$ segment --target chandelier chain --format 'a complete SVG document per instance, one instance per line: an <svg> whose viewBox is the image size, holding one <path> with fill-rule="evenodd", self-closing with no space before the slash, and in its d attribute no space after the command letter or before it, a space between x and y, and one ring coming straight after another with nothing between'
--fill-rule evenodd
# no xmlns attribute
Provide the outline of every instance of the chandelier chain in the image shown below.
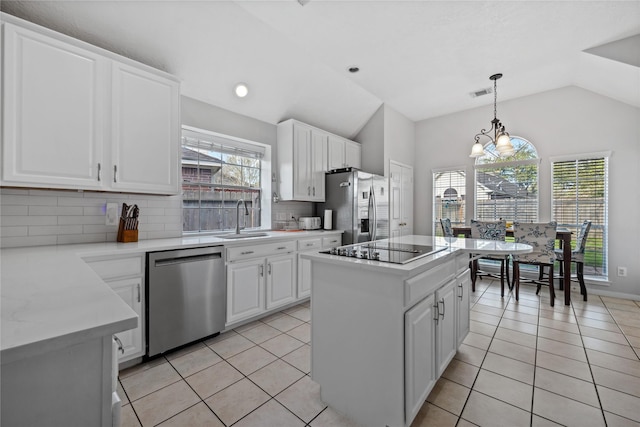
<svg viewBox="0 0 640 427"><path fill-rule="evenodd" d="M498 118L497 117L497 79L495 79L494 82L494 119Z"/></svg>

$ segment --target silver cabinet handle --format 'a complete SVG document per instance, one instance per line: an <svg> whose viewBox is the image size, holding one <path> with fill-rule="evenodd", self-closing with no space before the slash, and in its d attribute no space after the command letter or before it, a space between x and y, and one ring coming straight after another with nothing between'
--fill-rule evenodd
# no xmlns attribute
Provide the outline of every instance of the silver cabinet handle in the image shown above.
<svg viewBox="0 0 640 427"><path fill-rule="evenodd" d="M439 302L440 303L442 303L442 313L438 314L444 319L445 315L445 302L443 297ZM439 312L439 307L438 310Z"/></svg>
<svg viewBox="0 0 640 427"><path fill-rule="evenodd" d="M97 181L100 182L101 180L101 163L98 163L97 168Z"/></svg>
<svg viewBox="0 0 640 427"><path fill-rule="evenodd" d="M461 282L458 286L460 289L460 293L459 298L462 299L463 299L464 292L464 288Z"/></svg>
<svg viewBox="0 0 640 427"><path fill-rule="evenodd" d="M305 247L306 246L309 247L314 245L312 244L314 243L306 243Z"/></svg>
<svg viewBox="0 0 640 427"><path fill-rule="evenodd" d="M317 195L315 193L315 185L313 188L313 196Z"/></svg>
<svg viewBox="0 0 640 427"><path fill-rule="evenodd" d="M245 255L252 254L255 252L253 251L244 251L240 253L242 254L240 255Z"/></svg>
<svg viewBox="0 0 640 427"><path fill-rule="evenodd" d="M137 302L141 302L141 286L139 283L137 286Z"/></svg>
<svg viewBox="0 0 640 427"><path fill-rule="evenodd" d="M308 195L311 195L311 188L312 187L308 186Z"/></svg>
<svg viewBox="0 0 640 427"><path fill-rule="evenodd" d="M264 265L260 265L260 271L259 273L262 278L264 275Z"/></svg>
<svg viewBox="0 0 640 427"><path fill-rule="evenodd" d="M272 273L272 264L270 263L268 263L268 275L271 275Z"/></svg>
<svg viewBox="0 0 640 427"><path fill-rule="evenodd" d="M283 247L277 247L276 250L282 250L286 249L286 246L281 246Z"/></svg>
<svg viewBox="0 0 640 427"><path fill-rule="evenodd" d="M118 350L120 350L123 355L125 353L124 348L124 346L120 339L115 335L113 337L116 342L118 346Z"/></svg>
<svg viewBox="0 0 640 427"><path fill-rule="evenodd" d="M433 320L435 320L437 325L439 318L439 306L437 302L434 306L433 304L434 312L434 316Z"/></svg>
<svg viewBox="0 0 640 427"><path fill-rule="evenodd" d="M113 182L116 183L117 181L117 165L114 165L114 173Z"/></svg>

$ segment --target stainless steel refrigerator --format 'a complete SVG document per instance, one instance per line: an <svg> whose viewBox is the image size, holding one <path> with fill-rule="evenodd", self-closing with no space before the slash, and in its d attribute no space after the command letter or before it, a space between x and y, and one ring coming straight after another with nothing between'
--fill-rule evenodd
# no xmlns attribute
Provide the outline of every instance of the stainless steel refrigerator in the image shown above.
<svg viewBox="0 0 640 427"><path fill-rule="evenodd" d="M389 210L388 185L385 177L368 173L353 169L344 170L326 174L325 191L325 202L316 204L317 214L322 217L326 209L332 210L332 229L344 230L343 239L343 245L381 239L389 237Z"/></svg>

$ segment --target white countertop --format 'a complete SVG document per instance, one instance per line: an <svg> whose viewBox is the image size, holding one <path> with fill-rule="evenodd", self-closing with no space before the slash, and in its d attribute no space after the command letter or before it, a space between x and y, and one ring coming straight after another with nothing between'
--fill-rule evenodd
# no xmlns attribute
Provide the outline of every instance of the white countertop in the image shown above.
<svg viewBox="0 0 640 427"><path fill-rule="evenodd" d="M416 235L405 236L380 240L380 244L385 242L431 246L435 248L445 247L446 249L404 264L398 264L334 255L313 252L300 254L304 258L328 262L346 262L381 270L402 273L423 269L426 265L445 258L454 253L466 253L484 255L501 255L530 253L533 247L525 244L479 239L470 239L451 237L440 237Z"/></svg>
<svg viewBox="0 0 640 427"><path fill-rule="evenodd" d="M322 231L324 230L295 232L273 231L265 236L234 240L224 239L212 235L148 240L132 243L105 243L0 249L0 285L1 307L0 354L2 364L72 345L76 343L137 327L138 318L134 311L84 262L83 258L98 256L117 256L138 254L153 251L197 247L213 245L236 246L311 237L341 233L340 230Z"/></svg>

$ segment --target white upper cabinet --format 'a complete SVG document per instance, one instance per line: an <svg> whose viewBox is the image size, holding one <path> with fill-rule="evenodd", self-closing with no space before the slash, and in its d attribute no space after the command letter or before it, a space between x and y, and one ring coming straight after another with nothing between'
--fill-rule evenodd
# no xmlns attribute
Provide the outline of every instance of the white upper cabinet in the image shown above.
<svg viewBox="0 0 640 427"><path fill-rule="evenodd" d="M10 185L21 184L33 185L48 184L60 187L98 189L103 186L101 169L105 167L103 158L105 90L101 83L105 80L108 65L104 58L91 52L13 25L5 22L3 42L4 51L3 82L4 93L3 110L4 123L3 132L3 181Z"/></svg>
<svg viewBox="0 0 640 427"><path fill-rule="evenodd" d="M11 22L3 22L3 85L5 93L3 103L2 185L13 186L170 194L179 194L179 147L180 141L179 82L167 74L63 35L26 22L21 26L16 18L8 17Z"/></svg>
<svg viewBox="0 0 640 427"><path fill-rule="evenodd" d="M329 135L328 140L327 170L342 169L340 168L352 167L360 169L361 165L361 147L359 143L334 135Z"/></svg>
<svg viewBox="0 0 640 427"><path fill-rule="evenodd" d="M324 201L325 196L324 185L324 175L326 171L326 159L328 134L315 128L293 120L288 120L278 124L277 152L279 180L279 195L281 200L314 201Z"/></svg>
<svg viewBox="0 0 640 427"><path fill-rule="evenodd" d="M113 75L112 130L112 188L124 191L141 191L153 193L178 193L178 159L180 135L179 98L179 83L131 66L114 62L112 70Z"/></svg>

